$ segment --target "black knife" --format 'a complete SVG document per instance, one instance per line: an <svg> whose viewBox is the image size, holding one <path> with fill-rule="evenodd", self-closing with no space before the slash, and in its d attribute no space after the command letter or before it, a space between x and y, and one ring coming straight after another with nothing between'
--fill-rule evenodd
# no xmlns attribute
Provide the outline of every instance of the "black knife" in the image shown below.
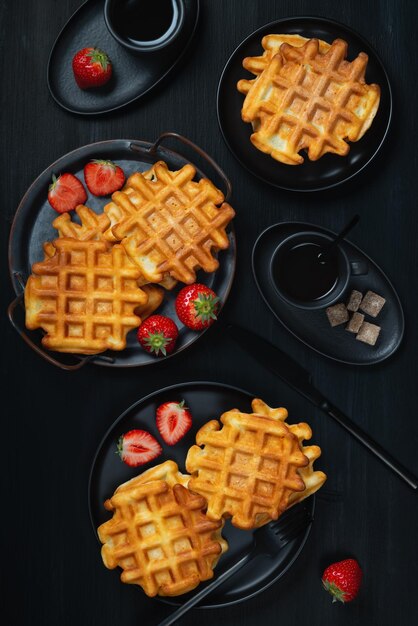
<svg viewBox="0 0 418 626"><path fill-rule="evenodd" d="M418 489L418 480L410 471L405 468L370 437L349 418L337 408L330 403L312 383L310 373L302 367L290 356L253 332L233 324L226 324L226 329L231 337L245 350L258 361L287 383L291 387L336 421L388 467L411 487L414 489Z"/></svg>

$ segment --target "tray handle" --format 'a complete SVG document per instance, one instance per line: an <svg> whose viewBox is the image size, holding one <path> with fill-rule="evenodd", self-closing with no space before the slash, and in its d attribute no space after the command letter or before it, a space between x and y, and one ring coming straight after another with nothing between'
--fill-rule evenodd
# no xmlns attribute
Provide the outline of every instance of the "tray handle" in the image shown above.
<svg viewBox="0 0 418 626"><path fill-rule="evenodd" d="M229 179L221 168L212 157L209 156L206 151L205 151L189 139L179 133L168 131L162 133L147 151L147 152L152 154L155 153L162 142L167 139L175 139L190 148L195 152L213 168L220 178L225 186L226 189L225 198L226 203L231 196L232 190L232 185ZM135 149L135 144L131 144L131 148Z"/></svg>
<svg viewBox="0 0 418 626"><path fill-rule="evenodd" d="M55 358L50 354L46 352L36 345L25 332L16 319L16 309L18 305L23 305L23 294L19 294L10 304L7 311L10 322L14 328L22 338L34 351L48 362L65 371L72 371L80 369L96 355L89 355L85 357L75 357L79 358L79 362L71 365L62 362Z"/></svg>

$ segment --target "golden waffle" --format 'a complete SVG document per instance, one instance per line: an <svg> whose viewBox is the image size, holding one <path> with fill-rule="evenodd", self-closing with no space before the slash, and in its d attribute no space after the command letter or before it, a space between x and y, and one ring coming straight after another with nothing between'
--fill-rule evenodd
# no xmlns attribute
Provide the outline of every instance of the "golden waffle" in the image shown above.
<svg viewBox="0 0 418 626"><path fill-rule="evenodd" d="M156 311L162 303L164 296L164 291L156 285L151 284L147 284L141 287L141 288L148 298L146 303L137 307L135 312L141 319L141 323Z"/></svg>
<svg viewBox="0 0 418 626"><path fill-rule="evenodd" d="M69 238L61 238L53 242L56 252L53 256L33 265L32 274L29 278L25 290L26 325L28 329L43 328L46 333L42 340L43 345L51 350L84 354L96 354L107 349L120 350L126 348L126 336L128 331L140 325L142 319L133 312L139 306L146 304L149 296L136 284L141 272L127 256L122 246L116 244L109 251L104 241L79 241Z"/></svg>
<svg viewBox="0 0 418 626"><path fill-rule="evenodd" d="M192 475L188 487L208 499L208 516L215 520L231 515L232 524L238 528L247 529L258 527L277 518L287 508L290 495L294 492L300 492L306 488L298 472L299 468L306 467L309 461L300 449L298 439L283 422L288 413L283 409L279 409L273 414L243 413L234 409L223 414L220 419L224 427L216 420L210 421L199 430L196 436L196 444L189 449L186 461L186 469Z"/></svg>
<svg viewBox="0 0 418 626"><path fill-rule="evenodd" d="M113 518L98 527L98 534L102 545L102 556L105 566L112 569L118 566L122 567L121 581L127 583L140 585L148 596L175 596L192 591L200 582L213 578L213 570L222 552L221 539L222 522L210 520L204 513L206 502L202 497L177 484L172 487L162 480L156 480L137 485L131 481L117 489L112 497L104 504L108 510L113 512Z"/></svg>
<svg viewBox="0 0 418 626"><path fill-rule="evenodd" d="M110 227L110 221L105 213L97 214L87 206L83 205L78 205L75 210L80 219L80 225L72 220L69 213L63 213L53 221L52 225L58 232L60 238L67 237L75 238L80 241L97 240L105 240L103 234Z"/></svg>
<svg viewBox="0 0 418 626"><path fill-rule="evenodd" d="M278 53L282 44L285 43L295 47L300 47L306 43L309 39L296 34L271 34L263 37L261 44L264 50L263 55L254 57L246 57L243 61L243 67L252 73L257 77L266 69L274 55ZM248 80L244 78L237 83L238 90L242 93L247 94L249 90L255 81L255 79ZM330 44L322 40L319 40L319 51L322 55L330 48Z"/></svg>
<svg viewBox="0 0 418 626"><path fill-rule="evenodd" d="M126 489L130 489L134 486L157 480L164 480L170 487L174 487L175 484L181 484L185 487L187 487L190 479L190 475L181 473L179 470L178 466L173 460L169 460L152 467L118 487L115 493L118 493ZM108 506L105 501L105 507Z"/></svg>
<svg viewBox="0 0 418 626"><path fill-rule="evenodd" d="M170 171L164 162L158 162L152 167L154 176L150 179L137 172L129 177L125 190L112 194L112 202L105 206L104 210L111 221L111 229L104 234L109 239L114 238L121 241L128 254L141 270L142 274L149 282L160 283L167 273L173 279L192 284L196 279L196 270L201 269L207 272L214 272L219 265L214 253L229 246L229 241L225 229L235 214L229 204L225 203L223 194L207 179L193 181L196 171L192 165L186 165L177 172Z"/></svg>
<svg viewBox="0 0 418 626"><path fill-rule="evenodd" d="M311 439L312 435L312 431L308 424L304 423L297 424L287 424L289 429L298 439L300 447L304 455L310 460L307 466L298 468L298 472L304 483L305 487L304 491L294 492L289 496L289 506L301 501L314 493L323 485L327 478L325 473L321 471L314 471L313 466L314 462L321 454L321 448L316 445L304 446L302 441ZM260 399L254 399L252 402L252 410L257 414L275 417L284 422L288 416L287 410L280 408L275 409L270 407Z"/></svg>
<svg viewBox="0 0 418 626"><path fill-rule="evenodd" d="M299 152L306 148L310 160L316 160L328 152L344 155L350 150L347 141L358 141L370 126L378 109L380 97L380 89L376 84L366 85L365 75L368 59L366 53L360 53L353 62L346 61L347 43L340 39L335 40L326 53L320 53L318 40L310 39L303 46L297 47L283 43L278 54L274 55L268 65L249 89L242 108L242 119L253 124L254 132L251 136L251 141L258 149L287 164L296 165L305 161Z"/></svg>

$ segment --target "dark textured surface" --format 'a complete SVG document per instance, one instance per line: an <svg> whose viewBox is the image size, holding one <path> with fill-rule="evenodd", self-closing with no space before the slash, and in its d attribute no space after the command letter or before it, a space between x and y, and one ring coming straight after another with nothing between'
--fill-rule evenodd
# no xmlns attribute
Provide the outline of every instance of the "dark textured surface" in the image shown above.
<svg viewBox="0 0 418 626"><path fill-rule="evenodd" d="M13 214L28 185L46 166L71 149L96 140L130 137L151 140L162 130L179 130L209 151L227 171L235 185L231 202L237 211L238 272L225 314L285 348L313 373L318 388L412 470L418 473L416 410L418 399L416 373L418 292L416 286L418 220L415 206L417 113L416 3L391 1L263 0L245 4L236 0L203 0L200 26L187 58L162 86L137 104L108 117L83 119L63 112L53 101L46 86L46 63L56 35L79 4L76 0L10 1L0 3L2 157L1 168L2 366L3 397L2 424L3 541L2 554L2 622L11 626L97 626L152 626L169 613L166 605L146 599L139 590L119 583L118 574L103 568L98 547L90 525L87 503L87 482L91 460L99 440L116 417L136 399L162 386L187 380L212 379L247 388L270 401L287 406L293 419L308 419L324 452L319 464L328 474L327 497L318 498L316 518L309 541L294 567L276 586L249 602L220 611L192 612L181 620L180 624L271 625L292 626L305 622L316 625L412 626L418 622L416 598L418 505L416 495L322 414L260 367L215 328L174 360L148 369L117 371L94 367L72 374L57 371L30 351L8 324L4 311L13 294L7 271L7 240ZM380 161L347 189L323 195L291 195L266 186L242 169L225 147L217 125L215 101L218 78L229 55L250 32L275 18L306 13L334 18L359 31L381 55L394 87L395 121ZM272 223L289 219L315 222L333 230L341 228L356 211L362 219L351 238L385 270L399 292L406 314L405 340L397 354L383 364L367 369L335 364L305 348L279 325L260 298L250 273L250 251L257 235ZM352 555L358 557L365 574L360 598L346 607L333 605L321 589L320 574L329 561Z"/></svg>

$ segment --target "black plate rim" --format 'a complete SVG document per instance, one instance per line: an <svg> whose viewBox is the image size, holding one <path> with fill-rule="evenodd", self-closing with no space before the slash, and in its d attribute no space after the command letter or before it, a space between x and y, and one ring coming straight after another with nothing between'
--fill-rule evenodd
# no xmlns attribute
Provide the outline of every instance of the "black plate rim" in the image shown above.
<svg viewBox="0 0 418 626"><path fill-rule="evenodd" d="M152 85L138 95L123 103L113 107L98 111L82 111L66 106L55 93L51 86L50 73L51 62L56 46L64 31L69 25L69 24L90 0L85 0L67 20L57 36L53 44L48 58L47 69L47 74L46 78L49 91L55 102L63 109L70 113L83 116L102 115L110 113L129 105L143 97L160 84L182 59L190 44L195 34L199 20L200 12L200 0L193 0L195 4L196 15L194 23L190 32L189 37L183 49L170 66ZM149 54L157 54L162 51L157 51ZM181 33L178 35L181 37Z"/></svg>
<svg viewBox="0 0 418 626"><path fill-rule="evenodd" d="M319 16L309 15L299 15L283 18L267 23L254 31L238 44L228 59L223 69L218 83L216 100L217 102L217 118L219 127L224 141L231 153L241 165L254 176L265 183L277 188L292 192L307 193L330 190L348 182L358 175L373 161L380 151L387 137L392 122L393 106L393 98L392 89L388 74L380 56L375 49L365 38L350 27L336 20ZM321 21L342 29L359 39L363 43L372 51L381 68L386 80L389 97L389 107L388 120L382 138L373 153L361 167L348 176L334 183L303 189L274 182L253 171L239 156L232 148L228 140L221 122L220 105L220 93L225 73L233 59L238 52L247 42L251 38L267 28L272 28L284 22L294 22L300 20L304 20Z"/></svg>
<svg viewBox="0 0 418 626"><path fill-rule="evenodd" d="M392 290L400 310L402 323L400 337L398 343L391 352L382 357L372 359L367 362L350 361L332 356L313 346L303 339L284 323L274 310L266 298L258 281L255 266L255 259L256 249L259 245L260 240L271 230L285 226L298 226L309 229L319 230L329 235L336 235L336 233L328 229L316 224L299 221L284 221L272 225L263 230L257 238L253 246L251 257L252 273L259 292L265 303L273 314L275 319L290 333L299 341L310 349L323 356L331 360L348 365L366 367L380 363L391 357L399 348L403 339L405 328L405 317L401 301L395 288L386 274L377 263L355 244L348 240L345 241L362 255L368 261L377 268Z"/></svg>
<svg viewBox="0 0 418 626"><path fill-rule="evenodd" d="M32 182L22 197L16 210L10 230L8 242L8 255L9 275L16 296L20 295L18 283L14 275L14 271L12 262L15 228L23 208L26 204L28 198L40 179L45 176L50 171L63 159L77 156L78 152L88 152L100 145L117 144L128 149L130 144L141 144L151 147L154 143L138 139L112 139L94 142L80 146L61 156L43 170ZM198 333L193 341L179 348L164 357L154 359L144 363L121 364L116 362L110 363L103 359L100 359L100 354L96 358L92 357L88 362L93 364L111 368L124 369L156 365L174 357L193 345L198 339L211 329L211 325ZM233 246L230 246L232 253L232 265L228 282L218 315L220 316L230 294L236 273L237 255L236 234L233 220L228 226ZM164 146L159 146L158 150L191 163L191 161L178 152ZM195 166L197 171L200 169Z"/></svg>
<svg viewBox="0 0 418 626"><path fill-rule="evenodd" d="M200 380L196 381L187 381L182 383L178 383L161 388L150 393L131 404L110 426L101 440L94 455L89 474L87 492L89 516L96 539L100 544L93 518L91 502L91 496L93 476L95 465L103 445L117 424L123 420L129 412L133 410L139 405L148 401L155 396L187 386L194 387L201 385L211 386L215 388L222 388L242 394L250 398L258 397L257 395L236 386L214 381L209 381ZM309 524L295 553L283 570L278 573L279 574L259 589L241 598L223 603L207 605L198 605L195 609L211 609L222 608L242 603L258 595L266 590L284 576L287 572L294 564L305 546L311 531L312 524ZM156 600L172 606L179 606L168 599L162 597L156 596ZM314 517L316 498L315 493L309 497L311 501L312 517Z"/></svg>

